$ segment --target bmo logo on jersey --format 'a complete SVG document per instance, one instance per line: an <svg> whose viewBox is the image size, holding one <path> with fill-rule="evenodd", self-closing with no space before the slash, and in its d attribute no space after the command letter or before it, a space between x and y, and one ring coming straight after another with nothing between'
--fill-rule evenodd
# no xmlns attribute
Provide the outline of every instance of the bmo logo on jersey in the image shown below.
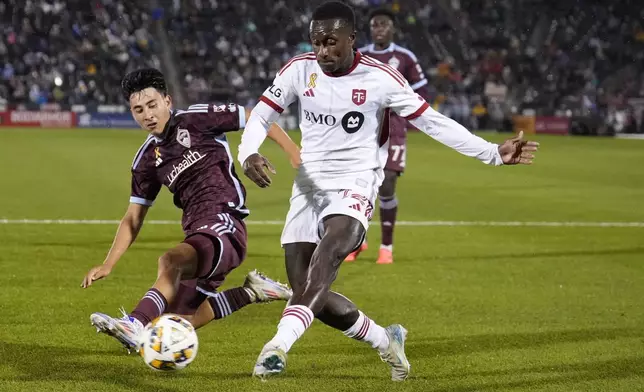
<svg viewBox="0 0 644 392"><path fill-rule="evenodd" d="M346 113L342 119L342 126L345 131L350 134L357 132L362 126L364 124L365 118L364 114L356 111Z"/></svg>
<svg viewBox="0 0 644 392"><path fill-rule="evenodd" d="M333 126L337 123L337 119L331 115L317 114L313 112L307 110L303 110L304 116L307 121L317 124L322 125Z"/></svg>

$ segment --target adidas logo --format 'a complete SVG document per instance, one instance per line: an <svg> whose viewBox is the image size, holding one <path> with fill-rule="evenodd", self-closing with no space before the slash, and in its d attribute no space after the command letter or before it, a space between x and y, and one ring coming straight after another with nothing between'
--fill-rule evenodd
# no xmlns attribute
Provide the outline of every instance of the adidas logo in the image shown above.
<svg viewBox="0 0 644 392"><path fill-rule="evenodd" d="M361 207L360 204L355 204L348 207L356 210L360 212L361 211Z"/></svg>
<svg viewBox="0 0 644 392"><path fill-rule="evenodd" d="M302 95L309 97L315 97L315 95L313 89L309 89Z"/></svg>

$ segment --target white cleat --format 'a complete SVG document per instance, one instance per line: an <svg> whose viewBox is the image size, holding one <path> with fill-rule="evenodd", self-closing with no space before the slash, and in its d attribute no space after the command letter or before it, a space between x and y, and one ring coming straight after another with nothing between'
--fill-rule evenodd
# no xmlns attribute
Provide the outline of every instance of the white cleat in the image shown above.
<svg viewBox="0 0 644 392"><path fill-rule="evenodd" d="M407 334L407 330L399 324L395 324L387 327L385 330L389 339L389 345L387 349L384 353L380 353L380 358L391 367L391 379L394 381L403 381L408 377L411 367L409 362L406 357L404 349L404 344Z"/></svg>
<svg viewBox="0 0 644 392"><path fill-rule="evenodd" d="M244 287L251 290L255 295L254 302L268 302L278 300L288 301L292 296L292 290L287 285L277 282L255 270L248 273L243 286Z"/></svg>
<svg viewBox="0 0 644 392"><path fill-rule="evenodd" d="M287 358L287 354L280 348L269 346L265 346L259 356L253 370L253 376L259 378L264 382L270 376L282 373L285 370Z"/></svg>
<svg viewBox="0 0 644 392"><path fill-rule="evenodd" d="M129 354L132 350L137 351L139 344L139 338L144 328L142 324L137 320L129 316L123 311L123 317L119 319L114 318L108 315L101 313L93 313L90 317L91 324L96 327L97 333L101 332L113 337L119 341L128 351Z"/></svg>

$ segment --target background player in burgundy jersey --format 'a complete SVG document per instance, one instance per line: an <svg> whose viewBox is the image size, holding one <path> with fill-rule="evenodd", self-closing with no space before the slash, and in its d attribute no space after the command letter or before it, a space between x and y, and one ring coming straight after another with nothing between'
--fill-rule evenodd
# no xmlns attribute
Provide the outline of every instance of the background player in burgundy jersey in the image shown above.
<svg viewBox="0 0 644 392"><path fill-rule="evenodd" d="M396 220L398 203L395 192L397 180L404 170L406 155L406 133L408 126L407 121L392 112L390 116L390 140L388 160L384 169L385 177L379 191L380 212L382 239L377 264L388 264L393 262L393 233ZM428 82L416 57L411 51L399 46L393 42L395 31L395 15L387 9L377 9L370 14L370 32L373 43L360 49L360 52L391 66L399 71L407 80L412 88L425 99L429 100ZM360 252L367 248L366 240L359 249L349 255L345 261L354 261Z"/></svg>
<svg viewBox="0 0 644 392"><path fill-rule="evenodd" d="M233 104L216 106L212 104L191 105L187 110L172 110L172 104L163 75L157 69L142 69L129 74L122 80L123 97L129 102L135 121L150 134L135 156L132 166L131 194L129 207L119 226L112 246L103 264L91 269L84 278L82 287L88 287L95 281L109 275L113 267L137 237L149 208L164 184L174 196L174 205L183 210L182 223L185 239L158 259L158 279L131 313L117 319L102 313L91 314L91 322L98 330L116 338L129 349L135 347L143 327L153 319L166 312L184 315L198 328L213 319L222 318L250 303L290 299L290 289L254 271L249 273L243 286L216 293L228 273L241 264L246 254L246 229L243 220L249 213L245 206L246 192L235 171L233 160L225 132L243 129L248 114L243 107ZM289 155L294 166L299 165L299 149L279 126L272 124L269 134Z"/></svg>

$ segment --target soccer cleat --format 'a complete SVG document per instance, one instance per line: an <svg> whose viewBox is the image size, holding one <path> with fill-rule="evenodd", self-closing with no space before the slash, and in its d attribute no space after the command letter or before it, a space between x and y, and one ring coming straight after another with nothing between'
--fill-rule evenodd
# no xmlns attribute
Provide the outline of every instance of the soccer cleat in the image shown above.
<svg viewBox="0 0 644 392"><path fill-rule="evenodd" d="M357 250L351 253L346 257L344 261L347 262L351 262L355 261L360 253L368 249L368 246L366 240L365 240Z"/></svg>
<svg viewBox="0 0 644 392"><path fill-rule="evenodd" d="M259 356L253 370L253 376L259 378L264 381L269 377L273 375L282 373L285 369L287 360L287 354L282 349L271 346L265 346Z"/></svg>
<svg viewBox="0 0 644 392"><path fill-rule="evenodd" d="M276 300L281 300L288 301L292 295L292 290L286 285L273 280L257 271L258 270L256 270L249 272L244 282L243 287L251 290L255 295L254 302L268 302Z"/></svg>
<svg viewBox="0 0 644 392"><path fill-rule="evenodd" d="M409 362L406 357L404 349L404 343L406 339L407 331L405 328L398 324L388 326L385 330L389 340L389 345L384 353L380 353L380 358L391 367L391 379L394 381L403 381L408 377L411 367Z"/></svg>
<svg viewBox="0 0 644 392"><path fill-rule="evenodd" d="M101 332L113 337L119 341L129 352L138 350L139 342L139 338L144 328L141 322L126 314L124 310L121 310L123 314L123 318L117 319L102 313L93 313L90 317L91 324L97 328L97 332Z"/></svg>
<svg viewBox="0 0 644 392"><path fill-rule="evenodd" d="M379 249L379 254L378 258L376 262L378 264L389 264L393 263L393 251L388 249L382 248Z"/></svg>

